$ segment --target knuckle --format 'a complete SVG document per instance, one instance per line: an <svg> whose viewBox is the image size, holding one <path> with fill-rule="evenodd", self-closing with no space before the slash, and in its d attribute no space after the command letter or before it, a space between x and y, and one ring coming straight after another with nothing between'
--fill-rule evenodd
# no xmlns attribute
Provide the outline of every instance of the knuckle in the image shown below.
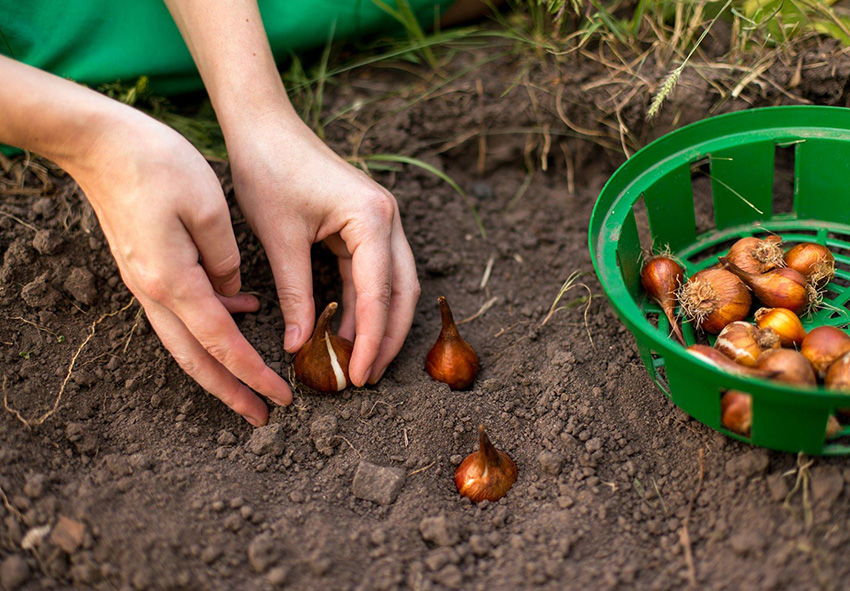
<svg viewBox="0 0 850 591"><path fill-rule="evenodd" d="M393 196L386 191L375 190L367 199L367 207L370 213L379 225L388 227L392 224L396 210L396 202Z"/></svg>
<svg viewBox="0 0 850 591"><path fill-rule="evenodd" d="M234 357L234 352L235 348L229 339L213 342L206 346L208 353L225 367L229 369L233 367Z"/></svg>
<svg viewBox="0 0 850 591"><path fill-rule="evenodd" d="M210 200L201 200L194 208L192 215L195 225L199 231L207 231L219 225L223 216L229 216L229 212L226 208L226 204L217 200L210 202Z"/></svg>
<svg viewBox="0 0 850 591"><path fill-rule="evenodd" d="M186 354L177 352L172 352L172 355L177 363L185 373L194 378L198 376L201 368L201 364L196 358Z"/></svg>
<svg viewBox="0 0 850 591"><path fill-rule="evenodd" d="M302 289L293 285L281 285L276 288L277 296L282 306L287 310L292 310L305 307L312 298L307 295Z"/></svg>
<svg viewBox="0 0 850 591"><path fill-rule="evenodd" d="M241 265L241 257L238 249L235 247L221 259L213 261L204 261L204 265L210 275L214 277L227 278L232 276L238 273Z"/></svg>
<svg viewBox="0 0 850 591"><path fill-rule="evenodd" d="M144 272L137 273L136 278L133 282L144 295L149 299L161 303L167 300L169 296L168 282L159 273L153 272Z"/></svg>

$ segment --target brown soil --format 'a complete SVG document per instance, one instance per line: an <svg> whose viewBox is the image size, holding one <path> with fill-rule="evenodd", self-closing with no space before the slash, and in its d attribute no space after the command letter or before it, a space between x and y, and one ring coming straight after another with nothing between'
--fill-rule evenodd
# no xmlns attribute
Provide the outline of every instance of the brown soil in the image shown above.
<svg viewBox="0 0 850 591"><path fill-rule="evenodd" d="M796 457L734 442L690 419L657 391L639 362L632 339L609 307L593 274L586 243L590 212L602 183L624 157L618 149L713 112L805 100L846 106L849 59L817 46L803 57L802 81L787 90L798 64L779 61L767 72L778 85L755 84L738 99L719 102L716 87L690 70L656 126L643 123L647 92L630 97L616 110L629 132L621 138L614 111L605 114L612 87L592 84L609 75L600 64L588 61L536 68L520 79L521 60L509 54L463 75L418 101L433 83L387 69L359 70L327 93L327 114L363 97L367 106L327 127L329 142L345 154L400 153L419 157L446 171L471 193L489 234L482 240L465 205L446 185L415 166L378 174L398 198L424 291L407 344L379 385L331 396L299 394L291 407L273 409L264 447L252 440L252 428L183 375L134 305L102 321L78 358L56 411L39 426L27 428L13 413L31 421L51 410L74 354L98 319L131 303L92 213L72 181L44 163L15 162L4 178L18 188L4 189L0 219L0 368L9 400L0 417L0 583L20 575L23 589L298 589L376 590L665 589L686 587L691 576L701 589L846 589L850 470L843 459L817 459L799 471ZM439 331L438 295L448 295L458 319L470 316L493 297L496 305L460 330L479 353L483 369L470 392L452 392L423 373L423 359ZM241 329L274 368L287 377L290 359L282 350L283 324L266 258L233 206L246 286L264 295L262 311L237 318ZM451 475L462 458L474 448L479 422L519 466L519 481L502 501L475 506L457 495ZM401 469L408 475L397 499L387 507L354 497L351 483L360 461ZM585 325L582 305L559 311L544 327L539 326L563 281L576 270L594 293ZM21 550L22 536L63 516L85 525L81 538L47 538L31 550ZM338 287L328 254L316 248L318 305L336 297ZM564 112L573 124L599 132L596 141L569 130L554 107L557 86L564 86ZM459 73L492 52L461 52L445 73ZM409 95L369 103L400 83L410 85ZM513 200L526 176L526 162L536 172L525 194ZM645 76L659 80L665 69L646 65ZM491 257L492 274L484 290L478 287ZM226 188L231 187L225 166L217 165Z"/></svg>

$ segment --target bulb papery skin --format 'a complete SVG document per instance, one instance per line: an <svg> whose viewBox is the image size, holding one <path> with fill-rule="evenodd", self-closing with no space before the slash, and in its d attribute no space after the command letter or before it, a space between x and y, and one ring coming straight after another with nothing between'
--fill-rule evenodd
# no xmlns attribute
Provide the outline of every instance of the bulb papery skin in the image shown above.
<svg viewBox="0 0 850 591"><path fill-rule="evenodd" d="M814 287L821 287L828 283L835 275L834 256L824 245L812 243L801 243L790 249L784 256L787 266L794 269L806 278Z"/></svg>
<svg viewBox="0 0 850 591"><path fill-rule="evenodd" d="M790 310L783 308L761 308L755 312L755 320L759 327L763 329L771 328L779 336L782 347L799 347L807 334L798 316Z"/></svg>
<svg viewBox="0 0 850 591"><path fill-rule="evenodd" d="M479 370L479 359L474 349L462 339L459 333L447 301L445 297L439 297L438 301L441 313L442 328L437 340L426 357L425 368L427 372L433 379L447 384L453 390L463 390L469 388L475 380Z"/></svg>
<svg viewBox="0 0 850 591"><path fill-rule="evenodd" d="M349 373L349 363L354 344L347 339L332 334L329 323L337 308L337 302L331 302L318 319L312 336L302 347L294 358L293 365L296 377L306 387L319 392L327 393L340 391L351 385Z"/></svg>
<svg viewBox="0 0 850 591"><path fill-rule="evenodd" d="M825 377L824 384L827 389L845 394L850 395L850 353L846 353L830 365ZM838 412L845 417L850 416L850 407L838 408Z"/></svg>
<svg viewBox="0 0 850 591"><path fill-rule="evenodd" d="M798 272L790 268L778 268L763 274L748 273L723 257L719 257L719 261L723 267L737 276L752 290L758 300L768 307L777 308L786 308L797 314L805 309L809 303L810 297L806 279Z"/></svg>
<svg viewBox="0 0 850 591"><path fill-rule="evenodd" d="M811 364L819 377L825 377L827 371L832 364L846 353L850 352L850 336L839 329L831 326L820 326L810 331L802 343L801 352Z"/></svg>
<svg viewBox="0 0 850 591"><path fill-rule="evenodd" d="M752 397L748 394L734 390L729 390L721 397L721 424L727 429L742 436L749 436L752 422Z"/></svg>
<svg viewBox="0 0 850 591"><path fill-rule="evenodd" d="M728 324L719 335L713 347L739 364L753 368L763 351L770 349L778 348L780 344L779 338L773 330L769 329L763 330L746 322L738 321Z"/></svg>
<svg viewBox="0 0 850 591"><path fill-rule="evenodd" d="M720 369L733 374L764 378L772 377L773 373L745 366L734 361L719 351L706 345L697 344L688 347L687 351Z"/></svg>
<svg viewBox="0 0 850 591"><path fill-rule="evenodd" d="M490 441L483 427L479 425L479 449L466 457L456 470L454 480L459 493L476 503L486 500L494 502L502 498L517 480L518 472L516 464L507 454L496 449Z"/></svg>
<svg viewBox="0 0 850 591"><path fill-rule="evenodd" d="M695 274L683 285L678 294L679 302L686 316L694 323L697 328L711 334L717 334L731 322L744 320L749 313L752 301L750 293L742 281L730 272L720 269L706 269Z"/></svg>
<svg viewBox="0 0 850 591"><path fill-rule="evenodd" d="M777 236L769 236L763 239L752 237L746 237L739 240L733 245L725 258L729 260L745 271L751 273L761 274L785 265L781 243L781 238Z"/></svg>
<svg viewBox="0 0 850 591"><path fill-rule="evenodd" d="M795 385L808 386L814 386L818 383L810 362L801 354L789 349L776 349L763 352L759 358L755 367L761 370L774 373L771 379Z"/></svg>
<svg viewBox="0 0 850 591"><path fill-rule="evenodd" d="M675 314L676 294L684 279L684 270L678 262L668 256L659 255L650 258L645 262L641 271L641 284L647 295L661 307L670 324L674 336L681 344L685 344L684 338L679 327Z"/></svg>

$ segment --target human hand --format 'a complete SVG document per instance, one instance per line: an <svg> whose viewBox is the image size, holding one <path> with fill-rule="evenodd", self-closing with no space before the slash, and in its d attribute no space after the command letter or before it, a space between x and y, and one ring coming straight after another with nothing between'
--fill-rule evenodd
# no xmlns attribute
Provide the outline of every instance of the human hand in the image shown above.
<svg viewBox="0 0 850 591"><path fill-rule="evenodd" d="M401 348L409 330L420 291L414 259L403 230L396 201L388 191L334 153L296 115L287 101L281 101L279 108L271 108L244 125L232 123L225 128L236 196L243 214L263 244L272 267L286 327L284 349L295 353L311 335L315 319L310 252L311 245L322 240L339 259L339 268L343 284L343 312L339 335L355 341L349 369L353 384L376 383Z"/></svg>
<svg viewBox="0 0 850 591"><path fill-rule="evenodd" d="M283 379L269 368L240 332L229 313L256 311L260 305L255 297L240 293L240 258L225 198L217 177L202 156L177 132L134 110L119 105L84 157L67 166L94 208L125 283L143 305L151 325L182 368L203 387L257 427L268 422L268 407L246 385L282 405L291 403L291 391Z"/></svg>

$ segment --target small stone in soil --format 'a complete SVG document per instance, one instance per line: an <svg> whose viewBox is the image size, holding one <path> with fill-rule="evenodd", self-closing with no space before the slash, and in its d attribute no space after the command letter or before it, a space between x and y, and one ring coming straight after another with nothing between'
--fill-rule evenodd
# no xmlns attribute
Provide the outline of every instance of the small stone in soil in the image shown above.
<svg viewBox="0 0 850 591"><path fill-rule="evenodd" d="M17 555L11 555L4 559L0 565L0 586L7 591L14 591L30 579L30 570L26 561L21 557Z"/></svg>
<svg viewBox="0 0 850 591"><path fill-rule="evenodd" d="M352 491L355 497L377 503L381 505L390 505L396 500L405 480L405 473L402 469L379 466L362 460L356 470L352 486Z"/></svg>
<svg viewBox="0 0 850 591"><path fill-rule="evenodd" d="M538 456L538 461L543 471L544 472L553 476L558 476L561 472L565 461L563 456L547 451L542 451Z"/></svg>
<svg viewBox="0 0 850 591"><path fill-rule="evenodd" d="M310 427L311 437L318 451L326 456L332 456L334 448L337 443L335 436L338 429L338 422L336 416L328 414L320 416L313 420Z"/></svg>
<svg viewBox="0 0 850 591"><path fill-rule="evenodd" d="M65 516L60 516L50 535L50 541L68 554L73 554L82 544L86 529L85 524Z"/></svg>
<svg viewBox="0 0 850 591"><path fill-rule="evenodd" d="M98 299L98 292L96 287L94 275L86 268L76 267L72 269L70 274L63 284L64 289L75 299L80 302L87 305L92 305L96 303Z"/></svg>
<svg viewBox="0 0 850 591"><path fill-rule="evenodd" d="M231 432L227 430L221 430L218 435L217 439L217 443L222 446L230 446L234 445L237 441L236 436Z"/></svg>
<svg viewBox="0 0 850 591"><path fill-rule="evenodd" d="M422 519L419 525L420 532L424 540L432 543L438 546L453 546L458 542L459 538L458 531L454 526L450 524L445 516L441 514L437 516L426 517Z"/></svg>
<svg viewBox="0 0 850 591"><path fill-rule="evenodd" d="M63 242L61 234L55 230L39 230L33 239L32 244L33 248L41 254L48 255L56 253Z"/></svg>
<svg viewBox="0 0 850 591"><path fill-rule="evenodd" d="M288 567L284 566L278 566L270 569L265 579L272 585L275 586L282 586L287 580L289 573Z"/></svg>
<svg viewBox="0 0 850 591"><path fill-rule="evenodd" d="M249 450L256 455L260 456L269 454L275 456L281 455L284 450L284 426L279 423L274 423L266 426L258 428L254 430L248 444Z"/></svg>

